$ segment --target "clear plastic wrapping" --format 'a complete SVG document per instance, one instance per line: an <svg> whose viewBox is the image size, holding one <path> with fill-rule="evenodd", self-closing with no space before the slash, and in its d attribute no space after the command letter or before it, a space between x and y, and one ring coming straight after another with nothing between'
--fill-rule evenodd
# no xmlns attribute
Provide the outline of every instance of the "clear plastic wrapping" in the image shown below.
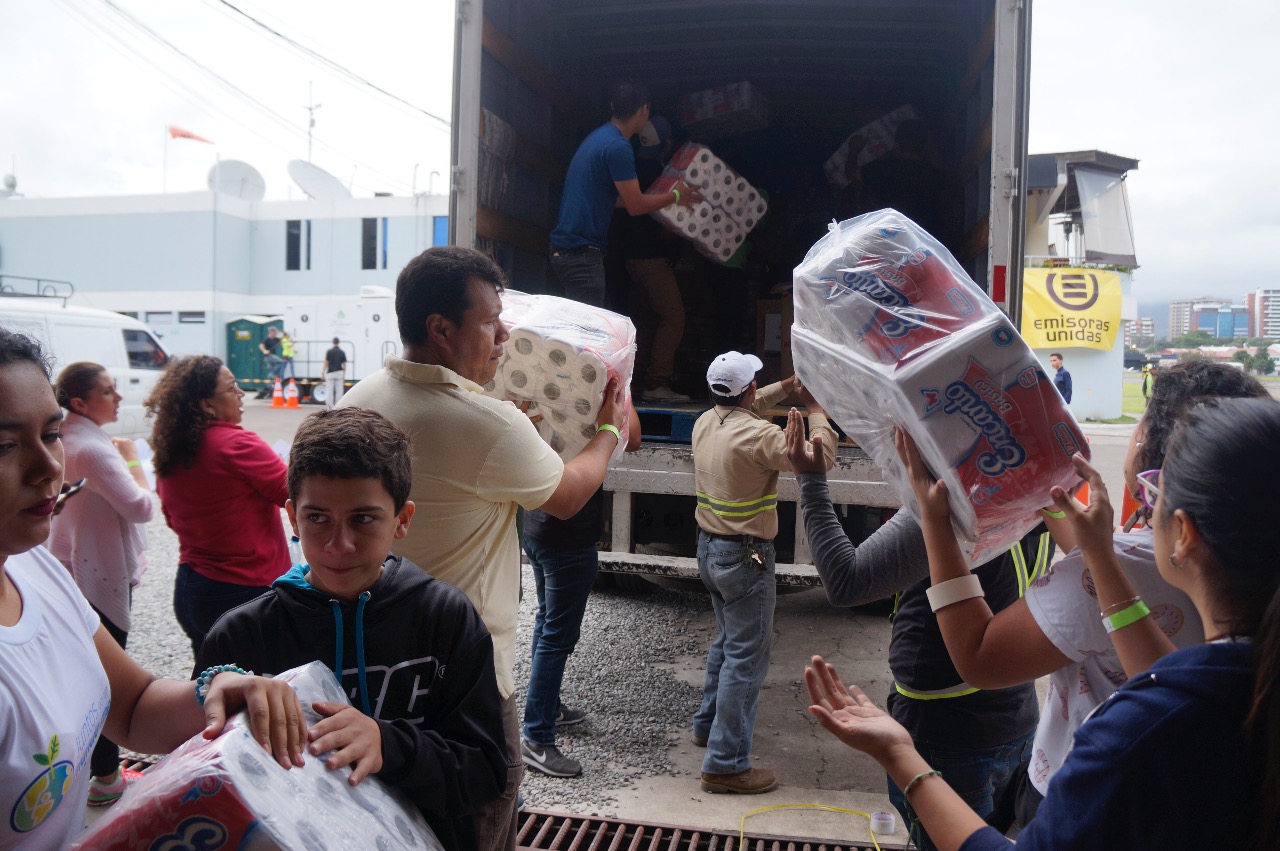
<svg viewBox="0 0 1280 851"><path fill-rule="evenodd" d="M630 386L634 365L636 331L630 319L605 309L554 296L526 294L511 289L504 292L501 318L510 333L496 376L485 388L487 395L521 404L530 402L528 412L541 436L565 461L577 455L596 434L596 422L609 378L618 377L624 390L626 404L630 405ZM620 424L621 438L612 458L619 458L628 440L629 418Z"/></svg>
<svg viewBox="0 0 1280 851"><path fill-rule="evenodd" d="M693 242L699 251L710 259L722 263L730 259L767 212L768 204L760 192L705 146L690 142L682 146L673 156L660 176L648 189L652 193L671 191L681 179L702 196L702 201L692 206L671 205L651 214L669 230Z"/></svg>
<svg viewBox="0 0 1280 851"><path fill-rule="evenodd" d="M940 244L904 215L887 208L837 224L813 246L794 273L795 322L791 340L797 373L828 414L876 460L905 506L918 518L918 509L893 445L893 427L903 425L915 440L931 470L948 485L954 528L970 565L975 567L1009 548L1040 520L1039 509L1050 504L1050 487L1071 487L1079 480L1070 459L1076 451L1089 457L1088 445L1073 416L1015 327Z"/></svg>
<svg viewBox="0 0 1280 851"><path fill-rule="evenodd" d="M307 756L304 766L284 770L251 736L243 712L231 719L222 735L209 742L198 736L182 745L130 787L122 799L70 846L76 849L178 849L182 848L305 849L439 849L443 848L417 808L373 775L354 787L349 785L350 768L328 770L322 757ZM348 702L330 670L317 661L280 674L299 694L309 726L321 720L311 707L315 701Z"/></svg>

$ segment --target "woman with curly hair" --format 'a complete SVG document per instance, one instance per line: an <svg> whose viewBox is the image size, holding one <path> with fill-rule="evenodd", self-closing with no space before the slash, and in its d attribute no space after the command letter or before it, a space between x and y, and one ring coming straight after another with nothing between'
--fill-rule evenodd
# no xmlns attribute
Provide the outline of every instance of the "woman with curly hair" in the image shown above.
<svg viewBox="0 0 1280 851"><path fill-rule="evenodd" d="M192 356L173 361L146 402L149 417L154 420L152 440L158 490L165 519L179 537L180 561L175 586L175 613L197 656L207 632L223 613L266 592L273 581L288 570L290 562L280 510L287 498L287 466L259 436L240 427L244 394L230 370L219 359L209 356Z"/></svg>

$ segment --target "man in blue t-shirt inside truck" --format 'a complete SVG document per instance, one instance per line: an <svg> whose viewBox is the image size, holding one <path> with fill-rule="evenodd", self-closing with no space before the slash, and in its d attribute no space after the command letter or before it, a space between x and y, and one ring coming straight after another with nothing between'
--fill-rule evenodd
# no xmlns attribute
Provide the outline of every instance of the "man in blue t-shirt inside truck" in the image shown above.
<svg viewBox="0 0 1280 851"><path fill-rule="evenodd" d="M604 259L610 223L614 207L622 207L632 216L649 214L675 203L689 207L701 198L682 180L670 191L646 194L640 188L631 138L644 128L650 117L650 100L647 88L633 81L622 81L615 85L611 94L611 119L585 137L571 161L566 175L558 222L550 237L551 263L569 298L597 306L603 305L606 281Z"/></svg>

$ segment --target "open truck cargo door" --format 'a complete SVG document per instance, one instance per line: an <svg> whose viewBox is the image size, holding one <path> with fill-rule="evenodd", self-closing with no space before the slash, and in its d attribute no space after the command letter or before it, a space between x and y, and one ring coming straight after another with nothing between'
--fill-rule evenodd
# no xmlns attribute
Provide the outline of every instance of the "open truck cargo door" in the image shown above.
<svg viewBox="0 0 1280 851"><path fill-rule="evenodd" d="M822 167L855 131L908 105L929 125L931 155L945 182L943 240L971 277L1017 322L1024 236L1030 0L744 0L654 4L630 0L457 0L449 241L491 253L520 291L560 293L548 261L549 236L556 223L566 166L585 135L608 120L608 87L627 76L648 85L656 113L674 120L678 138L704 142L753 185L768 189L776 227L791 231L798 256L772 265L755 304L746 304L744 328L778 373L790 370L788 296L770 298L833 217L808 198L834 196ZM691 553L696 534L689 440L674 423L697 413L670 413L671 433L618 464L604 484L614 503L603 568L670 575L697 575ZM848 446L828 479L854 542L873 532L897 503L880 470L857 447ZM684 279L687 325L677 368L685 369L685 392L704 391L702 375L724 313L703 285ZM762 98L746 121L730 129L681 120L681 98L743 83ZM792 570L797 585L815 581L795 504L784 497L780 510L779 582ZM795 482L785 473L779 491L792 495ZM770 350L765 328L782 341ZM680 557L664 554L688 544Z"/></svg>

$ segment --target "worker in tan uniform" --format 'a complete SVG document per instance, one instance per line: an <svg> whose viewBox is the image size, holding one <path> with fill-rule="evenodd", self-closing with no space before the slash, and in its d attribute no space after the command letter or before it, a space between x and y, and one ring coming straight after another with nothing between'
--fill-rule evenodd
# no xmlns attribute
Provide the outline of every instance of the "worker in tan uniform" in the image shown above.
<svg viewBox="0 0 1280 851"><path fill-rule="evenodd" d="M700 770L703 791L754 794L776 789L777 779L771 770L751 766L750 753L760 689L769 667L776 587L774 540L777 533L777 483L779 472L789 470L785 431L757 414L795 393L808 409L811 435L822 435L821 448L828 470L834 461L835 436L822 410L795 376L758 390L755 375L763 364L756 356L732 351L717 357L708 368L707 379L715 407L703 414L694 425L693 442L697 504L699 574L711 596L719 634L709 650L702 703L693 720L693 743L708 748Z"/></svg>

